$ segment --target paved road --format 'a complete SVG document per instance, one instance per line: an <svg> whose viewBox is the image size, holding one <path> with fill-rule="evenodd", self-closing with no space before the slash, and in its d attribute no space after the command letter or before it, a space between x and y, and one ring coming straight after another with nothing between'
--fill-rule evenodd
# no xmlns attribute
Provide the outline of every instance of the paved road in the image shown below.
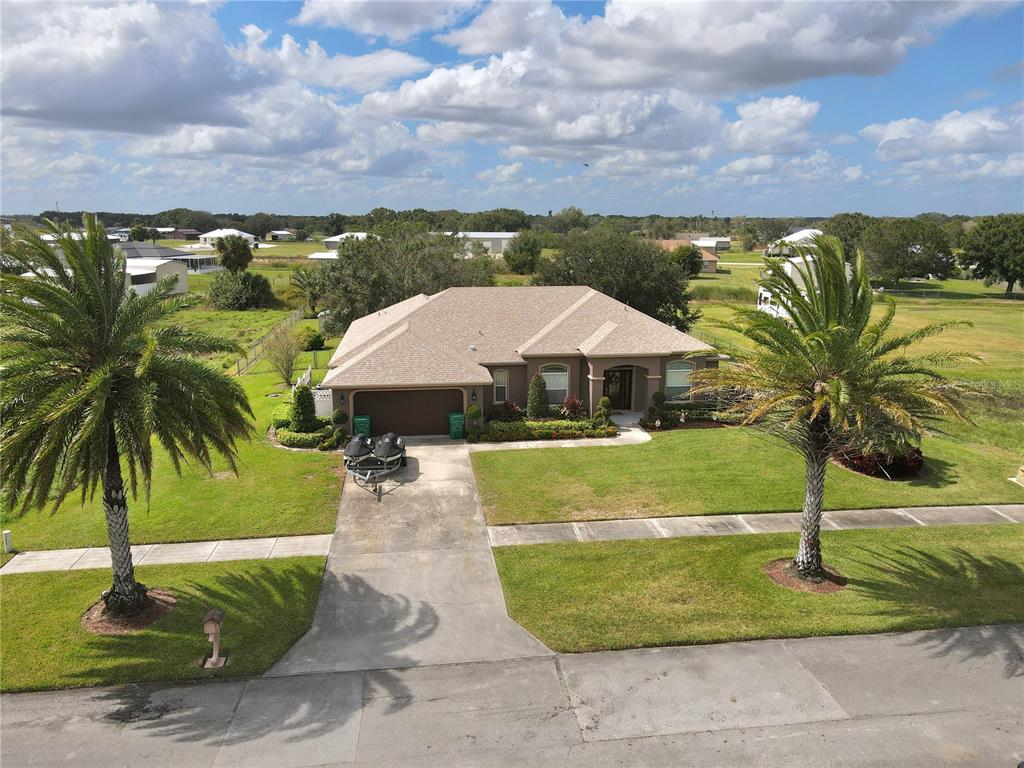
<svg viewBox="0 0 1024 768"><path fill-rule="evenodd" d="M785 766L789 765L934 767L939 766L1015 766L1024 755L1024 624L948 631L745 643L545 657L391 670L324 673L188 686L140 686L3 697L2 740L4 766L74 766L78 768L235 766L285 768L352 765L393 766Z"/></svg>
<svg viewBox="0 0 1024 768"><path fill-rule="evenodd" d="M508 617L465 444L410 442L408 466L395 475L381 501L352 482L346 483L312 629L267 673L271 676L415 666L550 655L550 651Z"/></svg>
<svg viewBox="0 0 1024 768"><path fill-rule="evenodd" d="M728 535L800 531L800 513L743 514L644 518L582 522L490 526L487 531L492 546L522 545L544 543ZM1024 523L1024 504L1010 504L871 509L830 511L824 513L822 527L826 530L930 526L941 525L975 525Z"/></svg>

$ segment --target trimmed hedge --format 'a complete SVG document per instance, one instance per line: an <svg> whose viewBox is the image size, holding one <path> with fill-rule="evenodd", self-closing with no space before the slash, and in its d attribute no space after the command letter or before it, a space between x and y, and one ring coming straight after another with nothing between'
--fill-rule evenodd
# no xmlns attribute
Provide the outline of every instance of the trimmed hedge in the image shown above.
<svg viewBox="0 0 1024 768"><path fill-rule="evenodd" d="M614 437L619 433L616 426L595 426L592 422L561 420L539 421L523 421L508 422L492 421L479 435L480 442L506 442L526 440L539 440Z"/></svg>
<svg viewBox="0 0 1024 768"><path fill-rule="evenodd" d="M326 437L317 445L317 449L321 451L327 451L336 450L346 444L349 439L349 435L343 427L333 428L333 432Z"/></svg>
<svg viewBox="0 0 1024 768"><path fill-rule="evenodd" d="M321 442L332 434L330 427L323 427L314 432L295 432L285 428L276 429L276 438L281 445L291 448L313 449L318 447Z"/></svg>
<svg viewBox="0 0 1024 768"><path fill-rule="evenodd" d="M288 429L291 424L291 400L285 400L274 408L271 415L271 424L275 430L282 428Z"/></svg>

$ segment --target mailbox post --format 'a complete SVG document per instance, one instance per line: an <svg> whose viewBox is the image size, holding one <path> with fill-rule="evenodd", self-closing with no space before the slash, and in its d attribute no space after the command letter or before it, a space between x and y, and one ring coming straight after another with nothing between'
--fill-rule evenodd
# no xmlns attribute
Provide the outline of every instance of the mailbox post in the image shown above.
<svg viewBox="0 0 1024 768"><path fill-rule="evenodd" d="M207 635L209 640L213 645L212 653L208 659L204 662L204 668L209 669L219 668L224 666L226 658L220 655L220 630L223 619L223 612L217 609L211 608L204 617L203 622L203 630Z"/></svg>

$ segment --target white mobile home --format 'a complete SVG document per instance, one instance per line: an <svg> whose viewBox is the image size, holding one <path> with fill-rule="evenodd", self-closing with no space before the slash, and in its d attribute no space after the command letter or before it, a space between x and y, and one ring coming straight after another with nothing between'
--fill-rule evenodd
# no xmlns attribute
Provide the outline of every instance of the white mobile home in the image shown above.
<svg viewBox="0 0 1024 768"><path fill-rule="evenodd" d="M809 254L802 256L792 256L781 263L784 273L793 280L801 291L806 294L806 284L801 269L808 273L809 277L813 277L813 269L811 265L815 258L814 254ZM759 286L757 305L760 310L778 317L789 317L786 309L779 305L772 293L764 288ZM847 278L852 277L852 266L847 262L846 267Z"/></svg>
<svg viewBox="0 0 1024 768"><path fill-rule="evenodd" d="M322 242L325 247L332 250L337 250L341 242L345 240L356 240L361 241L372 235L366 232L348 232L335 235L324 239Z"/></svg>
<svg viewBox="0 0 1024 768"><path fill-rule="evenodd" d="M149 292L159 280L170 275L176 276L177 280L171 291L172 294L183 294L188 292L188 278L186 265L179 261L164 259L135 258L126 260L126 285L130 286L138 295L143 295Z"/></svg>
<svg viewBox="0 0 1024 768"><path fill-rule="evenodd" d="M210 231L200 235L199 242L204 245L215 246L217 241L225 237L233 235L241 237L247 241L250 246L254 246L257 238L253 235L236 229L225 228Z"/></svg>

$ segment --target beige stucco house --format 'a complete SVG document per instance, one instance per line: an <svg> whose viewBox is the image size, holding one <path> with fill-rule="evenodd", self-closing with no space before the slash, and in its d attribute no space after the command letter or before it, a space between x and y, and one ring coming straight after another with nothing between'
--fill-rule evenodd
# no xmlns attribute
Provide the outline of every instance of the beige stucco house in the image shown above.
<svg viewBox="0 0 1024 768"><path fill-rule="evenodd" d="M333 406L353 415L370 415L374 434L391 431L407 434L446 434L448 414L478 403L486 415L495 404L511 400L525 407L529 379L538 372L544 376L552 404L571 394L580 398L591 414L602 396L609 396L616 411L643 411L652 404L654 392L663 391L671 399L689 398L689 375L694 369L718 365L718 356L709 345L586 286L506 288L452 288L430 296L418 295L353 322L332 358L321 386L332 390Z"/></svg>

